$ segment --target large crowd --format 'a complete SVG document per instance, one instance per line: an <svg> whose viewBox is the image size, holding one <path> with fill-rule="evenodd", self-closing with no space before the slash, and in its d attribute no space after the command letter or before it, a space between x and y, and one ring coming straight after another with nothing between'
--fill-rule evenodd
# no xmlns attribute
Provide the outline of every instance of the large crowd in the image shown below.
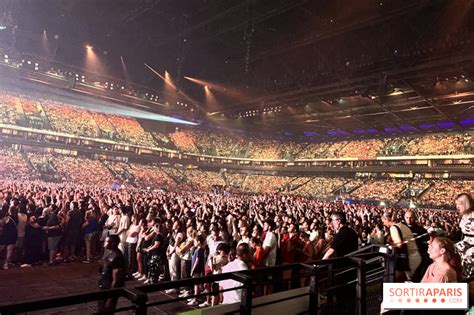
<svg viewBox="0 0 474 315"><path fill-rule="evenodd" d="M225 266L238 257L244 243L248 246L249 268L254 268L340 256L333 242L341 226L333 224L335 219L355 230L357 248L373 244L396 243L391 226L405 220L408 225L401 226L405 229L416 224L422 230L457 241L461 241L460 213L455 211L431 210L414 210L330 201L329 202L277 194L216 194L195 189L189 192L178 190L147 190L133 188L113 190L102 185L73 184L68 182L57 184L34 181L23 181L3 180L0 189L0 250L6 249L3 268L8 269L18 265L25 268L45 262L51 265L75 262L89 263L104 256L101 243L110 235L118 235L120 249L127 260L127 276L149 284L167 279L175 280L228 271ZM188 301L189 305L207 306L218 303L218 299L209 299L202 302L192 298ZM182 298L197 292L192 288L184 287L179 293ZM413 245L419 257L427 257L426 243L422 250ZM402 230L402 237L414 238L412 233ZM415 277L414 266L408 277ZM412 214L412 220L406 219L406 214ZM178 293L176 289L167 293Z"/></svg>
<svg viewBox="0 0 474 315"><path fill-rule="evenodd" d="M366 179L335 176L308 176L268 175L236 172L220 172L195 168L190 169L174 165L148 164L90 159L85 157L48 153L39 153L31 152L23 153L3 148L0 152L0 176L4 179L13 179L23 178L34 181L46 177L53 181L75 184L98 185L109 188L114 185L144 189L173 189L206 191L211 192L217 190L238 193L278 193L285 195L308 197L330 200L337 198L383 202L395 204L402 199L411 200L417 205L429 208L453 208L452 200L459 191L473 191L474 181L450 179L441 180L413 179Z"/></svg>
<svg viewBox="0 0 474 315"><path fill-rule="evenodd" d="M349 140L329 142L313 142L301 140L274 139L221 129L212 130L198 127L156 131L148 131L134 118L101 113L68 104L18 95L2 91L0 95L0 120L3 124L25 126L44 129L52 128L53 131L78 136L109 139L134 145L170 148L189 153L229 157L248 158L264 160L284 160L327 158L367 158L372 159L378 156L413 156L448 155L471 153L473 148L472 135L468 133L451 133L390 137L379 139Z"/></svg>

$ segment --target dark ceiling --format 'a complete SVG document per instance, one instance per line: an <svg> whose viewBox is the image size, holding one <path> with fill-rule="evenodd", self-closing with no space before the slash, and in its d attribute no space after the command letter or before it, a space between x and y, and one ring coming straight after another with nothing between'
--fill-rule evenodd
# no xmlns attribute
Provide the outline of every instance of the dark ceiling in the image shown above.
<svg viewBox="0 0 474 315"><path fill-rule="evenodd" d="M163 88L163 82L144 67L145 62L161 72L169 71L178 89L193 98L201 108L200 117L209 123L247 129L295 133L312 132L320 134L350 135L402 132L418 132L466 128L472 125L474 97L474 35L473 0L423 0L417 1L381 0L313 0L104 0L100 1L84 0L3 0L0 4L0 11L11 12L15 24L25 37L16 44L20 50L39 49L34 37L43 31L60 36L54 59L81 67L84 60L84 43L91 43L100 54L107 74L123 78L120 56L124 58L131 81L158 89ZM215 99L211 102L205 99L203 87L186 80L184 76L208 81Z"/></svg>

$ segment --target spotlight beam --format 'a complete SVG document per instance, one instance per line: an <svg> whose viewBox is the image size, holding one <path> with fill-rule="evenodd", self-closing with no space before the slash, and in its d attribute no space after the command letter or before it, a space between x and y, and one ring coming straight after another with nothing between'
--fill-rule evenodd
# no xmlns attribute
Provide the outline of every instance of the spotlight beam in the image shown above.
<svg viewBox="0 0 474 315"><path fill-rule="evenodd" d="M125 79L128 85L129 80L130 82L128 71L124 60L122 56L120 56L121 61L122 69L124 73Z"/></svg>
<svg viewBox="0 0 474 315"><path fill-rule="evenodd" d="M157 71L150 66L148 64L144 63L145 67L147 68L160 78L168 85L174 88L174 91L178 94L185 99L190 102L202 111L206 112L198 103L198 102L193 99L183 92L179 90L177 90L175 85L171 82L171 79L169 74L166 70L165 74L165 78Z"/></svg>
<svg viewBox="0 0 474 315"><path fill-rule="evenodd" d="M166 82L165 78L158 72L150 66L148 64L144 63L145 67L146 67L156 75L162 79L162 80Z"/></svg>
<svg viewBox="0 0 474 315"><path fill-rule="evenodd" d="M184 76L184 78L199 85L206 87L206 86L213 89L214 90L223 94L226 94L239 99L245 100L246 98L245 96L249 94L248 90L244 92L240 91L233 87L227 86L213 82L194 78L186 76Z"/></svg>

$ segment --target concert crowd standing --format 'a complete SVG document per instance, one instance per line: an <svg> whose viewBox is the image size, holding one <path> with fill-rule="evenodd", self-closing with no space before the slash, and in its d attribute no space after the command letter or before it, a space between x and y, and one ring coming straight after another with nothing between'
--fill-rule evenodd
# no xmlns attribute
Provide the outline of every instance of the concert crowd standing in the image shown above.
<svg viewBox="0 0 474 315"><path fill-rule="evenodd" d="M117 234L117 246L124 254L127 265L126 275L148 283L171 279L176 280L216 273L335 257L339 257L363 246L385 243L401 249L403 243L408 244L408 269L400 270L409 279L420 281L431 261L423 252L427 248L425 231L445 236L456 242L461 240L459 221L461 217L459 212L434 210L413 210L336 202L327 202L277 194L223 195L192 191L157 191L130 189L115 191L95 186L44 183L39 181L25 182L6 181L1 184L0 199L0 252L6 252L2 269L8 269L17 265L24 267L47 262L51 265L81 261L88 263L95 259L110 260L110 252L101 250L108 236ZM213 296L199 305L204 306L221 302L230 303L239 298L231 293L218 297L215 293L219 287L232 287L229 283L213 283L205 288ZM469 232L473 221L470 194L457 199L458 210L463 214L463 233ZM199 292L199 288L184 287L166 292L186 297ZM471 233L463 237L464 247L468 252ZM470 274L469 263L464 252L464 269ZM188 305L197 305L201 302L191 298ZM270 293L273 288L267 287L263 293ZM283 275L284 280L292 275Z"/></svg>

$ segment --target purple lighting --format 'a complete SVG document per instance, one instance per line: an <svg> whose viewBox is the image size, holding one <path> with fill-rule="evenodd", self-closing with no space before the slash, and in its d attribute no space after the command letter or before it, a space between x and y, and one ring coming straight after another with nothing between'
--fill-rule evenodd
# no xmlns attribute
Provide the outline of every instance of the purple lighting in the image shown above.
<svg viewBox="0 0 474 315"><path fill-rule="evenodd" d="M413 126L409 126L404 125L400 126L400 129L404 131L414 131L418 130Z"/></svg>
<svg viewBox="0 0 474 315"><path fill-rule="evenodd" d="M331 130L327 132L329 133L327 134L334 136L339 136L348 135L348 133L344 131L340 130Z"/></svg>
<svg viewBox="0 0 474 315"><path fill-rule="evenodd" d="M436 127L434 124L422 124L418 126L420 127L418 128L425 129L432 129Z"/></svg>
<svg viewBox="0 0 474 315"><path fill-rule="evenodd" d="M474 124L474 119L466 119L461 121L460 120L460 124L465 125L470 125Z"/></svg>
<svg viewBox="0 0 474 315"><path fill-rule="evenodd" d="M396 128L385 128L384 130L388 133L395 133L400 131Z"/></svg>
<svg viewBox="0 0 474 315"><path fill-rule="evenodd" d="M448 128L449 127L454 127L454 123L452 122L441 122L437 124L440 127Z"/></svg>

